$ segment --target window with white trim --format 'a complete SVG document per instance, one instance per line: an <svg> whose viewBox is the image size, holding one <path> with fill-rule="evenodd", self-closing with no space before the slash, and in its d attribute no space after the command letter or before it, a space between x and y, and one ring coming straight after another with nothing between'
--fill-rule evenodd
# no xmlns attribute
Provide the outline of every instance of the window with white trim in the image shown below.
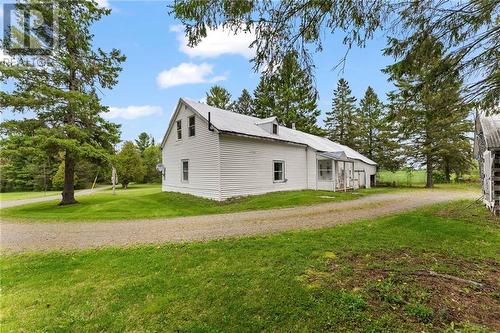
<svg viewBox="0 0 500 333"><path fill-rule="evenodd" d="M192 116L188 118L188 133L189 137L195 136L195 118L196 117Z"/></svg>
<svg viewBox="0 0 500 333"><path fill-rule="evenodd" d="M285 180L285 165L284 161L273 161L273 181L276 182L284 182Z"/></svg>
<svg viewBox="0 0 500 333"><path fill-rule="evenodd" d="M181 163L182 170L182 174L181 178L182 182L188 182L189 180L189 160L182 160Z"/></svg>
<svg viewBox="0 0 500 333"><path fill-rule="evenodd" d="M177 139L180 140L182 139L182 122L183 121L179 120L176 122L177 130Z"/></svg>
<svg viewBox="0 0 500 333"><path fill-rule="evenodd" d="M332 160L318 160L318 180L322 180L327 181L332 180L333 173L332 172Z"/></svg>

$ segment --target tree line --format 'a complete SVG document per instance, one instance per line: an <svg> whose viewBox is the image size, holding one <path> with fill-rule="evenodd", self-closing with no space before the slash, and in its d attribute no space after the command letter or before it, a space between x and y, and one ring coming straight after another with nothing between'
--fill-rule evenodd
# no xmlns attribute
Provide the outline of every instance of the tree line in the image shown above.
<svg viewBox="0 0 500 333"><path fill-rule="evenodd" d="M358 104L345 78L340 79L333 93L332 108L326 112L322 127L318 125L319 110L317 106L318 95L306 70L301 67L294 52L288 55L281 66L270 76L262 76L252 96L246 88L236 100L232 101L230 92L220 86L213 86L206 94L206 104L239 113L260 118L275 116L282 125L290 127L294 124L296 129L309 133L327 137L331 140L356 150L378 163L379 170L396 171L404 166L414 168L425 167L427 171L427 186L432 187L434 178L438 177L450 182L452 173L459 177L473 166L471 139L468 134L474 129L471 117L472 103L465 103L462 97L463 82L457 71L454 75L439 75L453 60L444 57L443 44L430 36L420 47L418 60L410 66L406 63L398 62L383 69L396 88L387 95L387 104L381 101L373 88L369 86Z"/></svg>
<svg viewBox="0 0 500 333"><path fill-rule="evenodd" d="M209 2L190 0L179 0L169 5L171 12L185 27L190 46L194 46L206 36L209 29L224 27L235 33L253 30L258 37L253 44L256 54L252 61L264 73L254 94L253 112L260 118L276 115L285 126L295 123L299 129L318 134L324 133L335 140L356 146L380 163L390 159L376 156L387 151L406 158L406 164L419 164L427 168L427 186L432 187L432 176L435 170L459 174L471 163L468 133L472 125L468 118L472 102L483 107L499 104L500 78L498 71L499 2L479 0L463 1L316 1L308 0ZM4 62L0 67L0 82L9 84L9 90L0 90L0 105L22 115L29 112L28 116L0 123L2 176L11 174L12 189L27 184L33 188L41 183L47 184L47 170L64 175L61 205L77 203L74 197L75 173L88 163L109 169L119 140L119 126L105 120L101 115L110 109L101 102L100 91L114 88L126 57L117 49L104 50L95 46L91 26L112 11L93 1L54 1L57 6L58 34L58 48L43 66L37 66L35 61ZM363 47L378 29L389 39L384 54L394 57L395 63L384 70L397 88L388 95L389 103L380 111L372 93L366 94L359 106L344 116L337 110L351 108L353 100L342 96L339 85L333 109L323 130L315 121L319 114L316 102L317 96L312 83L313 67L311 52L321 50L324 37L337 31L344 34L343 42L349 48L354 45ZM21 9L27 2L39 25L30 32L30 45L51 45L53 13L50 6L35 0L25 0L15 4ZM12 45L24 45L25 34L13 25L11 32ZM252 110L247 108L249 91L234 105L235 110ZM6 46L5 53L19 57L38 58L17 48L15 54ZM337 123L344 125L342 132L332 125ZM291 85L304 88L290 90ZM362 126L351 126L360 121ZM375 119L382 119L383 126ZM398 31L396 37L389 34Z"/></svg>
<svg viewBox="0 0 500 333"><path fill-rule="evenodd" d="M11 135L0 140L0 147L2 151L0 167L0 192L17 191L37 191L62 190L64 185L65 166L63 154L49 155L38 149L24 145L24 141L20 140L20 136ZM111 183L111 166L116 167L119 184L126 188L130 182L143 183L161 183L161 175L156 169L156 165L161 163L161 148L155 142L153 137L143 132L133 141L126 141L122 144L121 149L112 154L109 158L109 164L96 163L88 160L82 160L75 166L73 187L77 190L91 187L94 182L103 183Z"/></svg>

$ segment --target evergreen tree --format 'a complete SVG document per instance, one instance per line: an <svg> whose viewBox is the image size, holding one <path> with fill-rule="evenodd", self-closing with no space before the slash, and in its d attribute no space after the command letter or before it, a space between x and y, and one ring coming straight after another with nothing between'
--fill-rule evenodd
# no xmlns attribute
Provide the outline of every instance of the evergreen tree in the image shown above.
<svg viewBox="0 0 500 333"><path fill-rule="evenodd" d="M152 145L154 145L154 138L146 133L144 132L142 132L135 141L136 145L141 153L141 155L143 154L146 148Z"/></svg>
<svg viewBox="0 0 500 333"><path fill-rule="evenodd" d="M274 87L272 83L274 79L269 77L261 76L259 83L254 91L254 116L261 118L266 118L271 117L274 113L276 102Z"/></svg>
<svg viewBox="0 0 500 333"><path fill-rule="evenodd" d="M317 93L314 87L311 79L307 72L301 68L294 53L290 53L284 60L282 64L274 75L270 78L262 78L255 92L255 112L258 117L263 118L274 116L278 118L279 123L290 128L294 123L297 129L306 132L315 134L319 134L320 130L316 124L320 111L317 107Z"/></svg>
<svg viewBox="0 0 500 333"><path fill-rule="evenodd" d="M334 95L332 105L332 110L326 113L325 124L327 134L331 140L350 147L356 149L358 145L360 131L358 125L357 110L355 106L356 98L352 95L347 81L342 78L338 82L337 87L334 91Z"/></svg>
<svg viewBox="0 0 500 333"><path fill-rule="evenodd" d="M130 182L142 182L145 174L145 170L141 156L139 151L135 145L130 141L125 141L121 150L116 157L116 167L119 183L120 181L122 185L125 190Z"/></svg>
<svg viewBox="0 0 500 333"><path fill-rule="evenodd" d="M215 84L206 94L206 101L208 105L216 107L222 109L227 110L231 110L231 94L224 88Z"/></svg>
<svg viewBox="0 0 500 333"><path fill-rule="evenodd" d="M75 166L82 160L91 160L95 162L106 163L119 138L119 127L104 120L101 115L109 109L102 105L98 93L100 88L112 88L117 82L118 75L121 70L120 64L126 59L118 50L114 49L109 53L94 47L91 25L102 17L109 14L110 10L98 6L95 1L57 1L58 34L58 47L43 67L29 66L29 62L6 64L0 67L0 81L14 83L14 88L10 91L0 91L0 105L11 108L14 112L23 113L29 111L38 122L38 127L32 132L34 144L49 155L59 151L63 153L65 166L64 183L61 205L77 203L74 197L74 186ZM31 30L33 41L41 45L51 45L47 40L52 38L50 20L39 19L40 27ZM52 8L45 3L36 1L29 1L31 12L46 18L52 16ZM20 124L29 120L16 120ZM3 127L6 132L10 129Z"/></svg>
<svg viewBox="0 0 500 333"><path fill-rule="evenodd" d="M397 140L397 134L394 129L394 125L387 117L384 105L379 99L373 88L369 86L360 102L358 114L358 131L359 135L358 148L359 152L377 162L380 169L394 171L400 168L402 164L402 155L399 144Z"/></svg>
<svg viewBox="0 0 500 333"><path fill-rule="evenodd" d="M232 111L242 114L247 115L253 116L255 114L254 111L254 105L252 97L246 89L243 89L241 96L233 103L232 107Z"/></svg>
<svg viewBox="0 0 500 333"><path fill-rule="evenodd" d="M405 151L408 157L416 162L426 166L427 172L426 187L433 187L433 173L436 166L447 156L459 153L459 150L449 148L463 141L466 133L471 130L471 122L467 120L470 110L469 105L464 105L460 94L462 85L458 70L451 75L442 75L444 71L448 72L455 59L444 57L443 45L432 37L428 37L426 41L418 44L411 54L416 57L410 61L402 61L387 67L384 71L390 74L390 79L394 81L397 90L390 93L389 98L391 102L391 117L397 125L405 144ZM460 158L469 159L466 155L460 154Z"/></svg>

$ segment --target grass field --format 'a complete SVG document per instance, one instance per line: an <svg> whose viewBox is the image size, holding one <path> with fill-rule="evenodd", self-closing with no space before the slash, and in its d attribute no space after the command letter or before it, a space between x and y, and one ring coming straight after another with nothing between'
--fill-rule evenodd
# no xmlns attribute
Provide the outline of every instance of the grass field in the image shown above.
<svg viewBox="0 0 500 333"><path fill-rule="evenodd" d="M78 198L80 204L68 206L57 206L58 201L38 203L9 208L2 210L2 217L22 220L51 221L80 221L117 220L147 218L160 218L234 212L261 209L277 208L356 199L368 194L394 191L394 189L381 188L365 189L354 192L343 193L339 192L319 191L306 190L302 191L278 192L232 200L222 203L189 195L167 192L161 192L160 185L133 185L126 190L118 189L116 195L112 195L111 190L105 190L99 193Z"/></svg>
<svg viewBox="0 0 500 333"><path fill-rule="evenodd" d="M425 185L426 181L426 170L415 170L410 173L404 170L400 170L395 172L387 171L381 171L377 172L377 182L388 183L394 183L398 186L421 186ZM479 175L479 171L472 171L473 174L464 176L465 179L478 180ZM439 183L435 185L440 185Z"/></svg>
<svg viewBox="0 0 500 333"><path fill-rule="evenodd" d="M10 192L0 193L0 201L7 201L23 199L37 198L39 197L50 196L55 195L61 193L61 191L57 191L37 192L32 191L28 192Z"/></svg>
<svg viewBox="0 0 500 333"><path fill-rule="evenodd" d="M269 236L121 249L105 249L66 253L38 253L0 256L2 275L1 331L95 332L99 331L114 332L176 331L189 332L310 331L416 332L466 329L460 332L499 331L500 323L496 316L498 308L499 249L500 245L499 220L493 217L479 204L464 210L467 201L417 210L410 213L321 230L290 232ZM482 283L477 285L441 276L424 275L431 271Z"/></svg>

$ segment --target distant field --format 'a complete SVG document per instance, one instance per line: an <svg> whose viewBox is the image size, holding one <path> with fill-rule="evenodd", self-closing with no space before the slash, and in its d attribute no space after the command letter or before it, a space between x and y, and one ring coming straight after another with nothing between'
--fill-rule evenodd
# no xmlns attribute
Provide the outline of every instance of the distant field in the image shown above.
<svg viewBox="0 0 500 333"><path fill-rule="evenodd" d="M385 183L393 183L395 182L397 186L415 186L424 185L426 182L426 170L415 170L410 173L404 170L400 170L395 172L387 171L379 171L377 174L377 181ZM477 179L478 175L474 174L464 176L465 179Z"/></svg>

